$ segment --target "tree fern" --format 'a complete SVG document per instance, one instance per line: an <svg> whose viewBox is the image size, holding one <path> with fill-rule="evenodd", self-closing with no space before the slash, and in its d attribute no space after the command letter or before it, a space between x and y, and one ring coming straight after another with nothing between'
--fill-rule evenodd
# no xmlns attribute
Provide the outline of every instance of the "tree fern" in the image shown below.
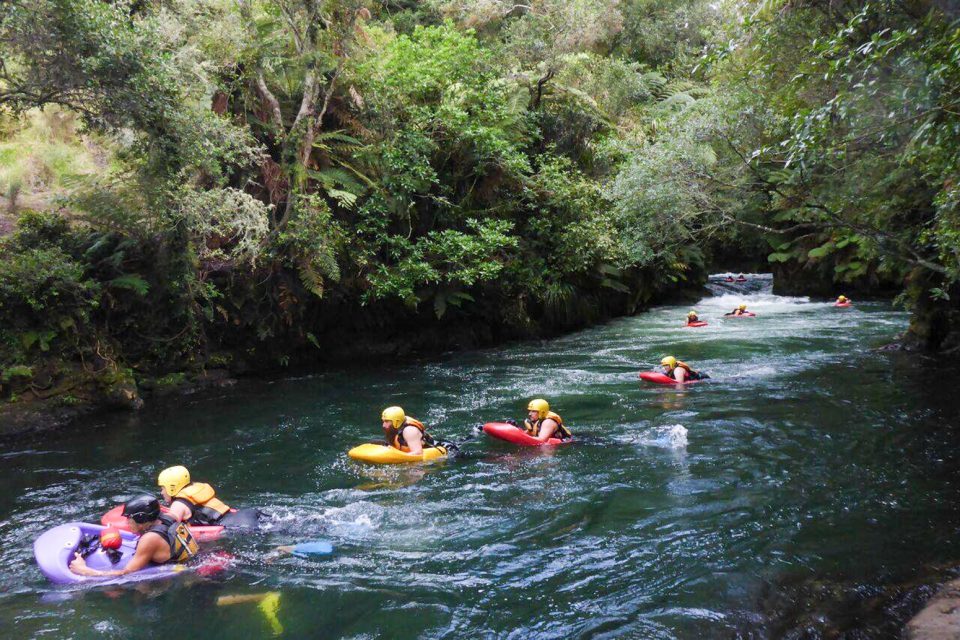
<svg viewBox="0 0 960 640"><path fill-rule="evenodd" d="M360 140L341 131L318 132L313 144L314 149L323 155L323 164L328 165L321 169L307 169L306 176L318 182L327 196L335 200L343 209L353 210L358 199L374 184L372 180L347 161L346 157L355 156L364 145Z"/></svg>
<svg viewBox="0 0 960 640"><path fill-rule="evenodd" d="M141 296L145 296L149 289L149 283L140 276L136 274L125 274L125 275L115 278L107 282L108 285L115 288L126 289L133 291Z"/></svg>

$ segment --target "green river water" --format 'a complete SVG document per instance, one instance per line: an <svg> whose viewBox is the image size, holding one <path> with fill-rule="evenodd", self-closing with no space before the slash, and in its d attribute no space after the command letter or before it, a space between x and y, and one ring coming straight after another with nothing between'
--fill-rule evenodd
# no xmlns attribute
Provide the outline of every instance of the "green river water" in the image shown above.
<svg viewBox="0 0 960 640"><path fill-rule="evenodd" d="M192 396L132 415L110 414L31 444L5 444L0 457L0 632L4 637L365 638L660 638L805 637L890 637L919 603L908 598L911 580L931 567L951 567L960 559L956 428L960 377L915 356L876 350L905 328L908 316L883 302L866 302L842 311L825 303L771 295L769 279L757 277L736 292L721 284L696 307L710 327L680 328L687 307L667 306L557 339L433 358L334 369L302 377L243 383L219 394ZM259 506L271 515L260 532L208 544L236 556L232 567L214 579L191 576L127 587L71 589L48 584L32 559L31 541L45 529L70 520L93 521L135 487L151 487L162 467L183 463L234 506ZM422 466L370 467L348 460L349 447L380 436L380 409L398 403L443 439L463 440L483 421L522 416L528 399L543 396L574 430L576 443L553 449L521 449L480 436L463 446L465 457ZM712 381L681 389L639 383L636 374L670 353L712 374ZM274 546L318 538L330 539L338 549L329 559L265 558ZM218 596L280 592L275 628L254 603L217 606ZM760 316L752 320L719 318L742 299Z"/></svg>

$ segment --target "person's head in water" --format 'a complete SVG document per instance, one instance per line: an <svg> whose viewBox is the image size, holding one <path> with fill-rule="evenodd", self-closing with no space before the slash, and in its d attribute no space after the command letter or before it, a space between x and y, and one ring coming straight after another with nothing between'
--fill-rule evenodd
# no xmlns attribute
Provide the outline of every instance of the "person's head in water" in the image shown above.
<svg viewBox="0 0 960 640"><path fill-rule="evenodd" d="M688 321L697 321L698 317L698 313L694 310L692 310L688 312L687 317Z"/></svg>
<svg viewBox="0 0 960 640"><path fill-rule="evenodd" d="M544 399L534 399L529 402L527 407L528 415L528 419L532 422L547 418L550 408L549 403Z"/></svg>
<svg viewBox="0 0 960 640"><path fill-rule="evenodd" d="M382 427L389 441L393 438L402 427L406 419L404 409L398 406L392 406L383 410L381 417L382 423Z"/></svg>
<svg viewBox="0 0 960 640"><path fill-rule="evenodd" d="M160 487L162 497L165 502L169 503L180 494L181 491L191 483L191 479L188 469L183 466L177 465L163 470L158 477L158 486Z"/></svg>
<svg viewBox="0 0 960 640"><path fill-rule="evenodd" d="M159 501L154 495L144 494L135 497L129 500L125 503L122 511L122 515L127 518L128 525L133 533L140 534L144 532L152 526L159 518L161 511Z"/></svg>
<svg viewBox="0 0 960 640"><path fill-rule="evenodd" d="M671 356L667 356L662 359L660 363L665 373L668 373L674 369L677 365L677 361L675 357Z"/></svg>
<svg viewBox="0 0 960 640"><path fill-rule="evenodd" d="M744 311L747 309L747 305L744 303L743 303L738 306L738 310L740 311Z"/></svg>
<svg viewBox="0 0 960 640"><path fill-rule="evenodd" d="M846 299L845 295L840 295L837 300L838 302L843 303L847 301L847 297Z"/></svg>

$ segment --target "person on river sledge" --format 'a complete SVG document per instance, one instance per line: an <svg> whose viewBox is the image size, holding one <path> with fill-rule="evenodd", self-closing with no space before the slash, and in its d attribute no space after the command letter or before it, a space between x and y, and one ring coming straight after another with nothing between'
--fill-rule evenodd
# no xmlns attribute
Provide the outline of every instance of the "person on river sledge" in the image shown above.
<svg viewBox="0 0 960 640"><path fill-rule="evenodd" d="M851 303L850 299L845 296L846 295L839 295L837 299L835 304L840 305L846 305Z"/></svg>
<svg viewBox="0 0 960 640"><path fill-rule="evenodd" d="M186 523L200 525L218 525L231 510L229 506L217 498L213 487L207 483L191 482L189 471L183 465L166 468L159 474L158 483L164 501L169 504L169 512L177 519Z"/></svg>
<svg viewBox="0 0 960 640"><path fill-rule="evenodd" d="M79 575L94 577L108 577L125 575L147 568L152 565L171 563L183 563L193 558L199 552L199 547L186 524L167 514L161 514L160 504L155 496L144 494L131 499L124 504L123 515L127 518L130 529L133 533L140 535L133 557L123 569L111 571L101 571L88 567L79 551L69 566L71 571Z"/></svg>
<svg viewBox="0 0 960 640"><path fill-rule="evenodd" d="M528 417L524 422L524 429L528 435L540 441L545 442L552 437L564 440L572 438L572 433L564 424L562 418L557 414L551 411L548 402L544 399L532 399L527 406Z"/></svg>
<svg viewBox="0 0 960 640"><path fill-rule="evenodd" d="M691 310L687 315L686 325L690 325L699 322L699 319L696 310Z"/></svg>
<svg viewBox="0 0 960 640"><path fill-rule="evenodd" d="M382 425L388 445L401 451L417 455L422 454L425 447L433 447L437 444L433 437L427 433L423 424L414 418L407 416L402 408L398 406L392 406L383 410L381 417Z"/></svg>
<svg viewBox="0 0 960 640"><path fill-rule="evenodd" d="M740 304L737 308L732 311L723 315L727 316L739 316L748 314L747 309L747 304Z"/></svg>
<svg viewBox="0 0 960 640"><path fill-rule="evenodd" d="M709 379L708 375L694 370L688 365L672 356L667 356L661 359L661 369L665 376L671 377L680 382L684 382L687 380L698 380Z"/></svg>

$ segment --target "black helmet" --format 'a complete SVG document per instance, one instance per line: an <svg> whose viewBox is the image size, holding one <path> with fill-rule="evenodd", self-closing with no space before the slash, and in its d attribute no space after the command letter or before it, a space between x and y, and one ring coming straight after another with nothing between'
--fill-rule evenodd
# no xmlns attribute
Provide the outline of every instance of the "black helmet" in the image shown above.
<svg viewBox="0 0 960 640"><path fill-rule="evenodd" d="M136 522L140 524L151 522L159 518L160 512L160 505L158 500L154 495L144 494L135 497L127 501L124 505L122 516L131 518Z"/></svg>

